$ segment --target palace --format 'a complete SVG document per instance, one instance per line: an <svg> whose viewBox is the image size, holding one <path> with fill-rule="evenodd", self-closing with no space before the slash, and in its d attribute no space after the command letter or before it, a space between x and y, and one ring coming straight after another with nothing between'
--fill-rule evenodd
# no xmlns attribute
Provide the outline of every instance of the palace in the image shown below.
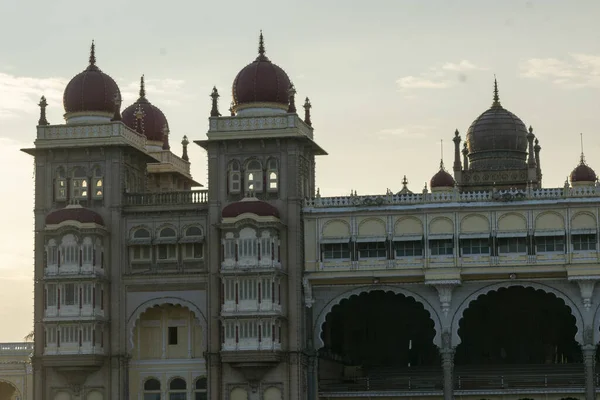
<svg viewBox="0 0 600 400"><path fill-rule="evenodd" d="M47 102L42 96L35 146L24 150L35 158L35 343L32 360L34 400L169 400L200 399L246 400L386 398L429 399L597 399L596 347L600 339L600 248L599 244L600 186L582 154L563 187L546 189L542 184L541 147L536 133L501 104L496 83L491 106L473 121L464 139L457 130L454 136L454 161L450 172L441 163L427 187L412 193L405 178L402 188L381 195L322 197L315 186L315 157L328 154L314 140L309 98L298 113L295 88L285 71L267 58L261 33L258 55L232 81L233 102L226 116L219 111L219 92L213 88L206 138L183 138L181 152L174 152L167 117L151 99L141 78L139 100L121 110L119 85L99 68L93 43L87 67L70 81L64 91L64 124L50 124L46 117ZM188 147L192 141L206 150L208 161L207 190L191 176Z"/></svg>

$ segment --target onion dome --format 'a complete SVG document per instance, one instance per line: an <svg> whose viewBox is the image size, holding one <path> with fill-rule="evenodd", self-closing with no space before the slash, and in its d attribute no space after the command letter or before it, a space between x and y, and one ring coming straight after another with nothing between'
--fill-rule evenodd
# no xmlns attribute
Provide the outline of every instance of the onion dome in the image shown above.
<svg viewBox="0 0 600 400"><path fill-rule="evenodd" d="M582 152L579 165L571 171L570 177L571 183L576 186L579 185L590 185L597 181L597 176L594 170L586 164L583 152Z"/></svg>
<svg viewBox="0 0 600 400"><path fill-rule="evenodd" d="M259 200L256 198L250 197L252 198L245 198L240 201L232 203L224 207L222 211L222 218L234 218L245 213L249 213L261 217L274 217L279 218L279 212L277 208L266 202Z"/></svg>
<svg viewBox="0 0 600 400"><path fill-rule="evenodd" d="M120 98L120 91L116 82L108 75L102 72L96 65L95 46L92 41L88 67L85 70L74 77L66 86L63 97L63 102L67 123L72 118L81 116L108 117L107 121L115 115L116 99ZM78 118L72 122L85 122L85 119Z"/></svg>
<svg viewBox="0 0 600 400"><path fill-rule="evenodd" d="M453 189L455 185L455 181L451 174L446 171L444 167L443 160L440 163L440 168L438 172L431 178L430 183L430 187L432 191L445 190Z"/></svg>
<svg viewBox="0 0 600 400"><path fill-rule="evenodd" d="M148 140L163 143L165 138L165 129L168 129L168 123L164 114L160 109L149 102L146 97L144 75L140 80L140 86L139 97L136 102L127 107L122 113L122 120L130 129L134 130L142 135L145 135Z"/></svg>
<svg viewBox="0 0 600 400"><path fill-rule="evenodd" d="M54 211L47 215L45 221L46 225L55 225L67 221L75 221L81 223L94 223L98 225L104 226L103 218L95 211L85 208L80 205L68 205L67 207Z"/></svg>
<svg viewBox="0 0 600 400"><path fill-rule="evenodd" d="M270 61L265 54L265 50L263 36L261 30L259 42L259 53L256 59L241 70L237 75L233 83L232 92L235 110L246 108L251 108L251 103L254 107L269 108L278 108L284 110L288 110L288 91L291 85L290 79L284 70Z"/></svg>
<svg viewBox="0 0 600 400"><path fill-rule="evenodd" d="M494 94L492 106L475 120L468 129L466 140L468 150L469 170L490 170L519 169L526 168L527 147L528 143L527 138L528 131L524 123L514 114L502 107L499 99L497 81L494 79Z"/></svg>

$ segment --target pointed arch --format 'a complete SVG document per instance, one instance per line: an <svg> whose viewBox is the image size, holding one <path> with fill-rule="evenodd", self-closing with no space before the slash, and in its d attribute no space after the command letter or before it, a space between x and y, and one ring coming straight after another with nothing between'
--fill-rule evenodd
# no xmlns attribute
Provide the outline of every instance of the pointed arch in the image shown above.
<svg viewBox="0 0 600 400"><path fill-rule="evenodd" d="M128 319L127 324L128 346L128 350L131 351L134 345L134 339L133 335L138 322L142 314L149 309L155 307L163 305L178 305L191 311L194 315L195 320L199 323L202 329L202 334L207 336L207 322L206 317L202 312L198 306L187 300L176 297L157 297L140 304L131 314ZM203 346L206 351L207 340L203 340Z"/></svg>
<svg viewBox="0 0 600 400"><path fill-rule="evenodd" d="M570 309L572 314L576 321L576 325L577 331L575 335L575 341L581 344L583 343L583 337L584 319L578 307L567 294L551 286L536 282L524 281L509 281L488 285L472 293L463 300L452 317L451 328L452 336L451 347L456 347L461 343L461 339L458 334L459 324L463 317L465 311L471 304L482 296L502 288L516 287L531 288L555 295L559 299L563 300L566 306Z"/></svg>
<svg viewBox="0 0 600 400"><path fill-rule="evenodd" d="M365 293L376 291L390 292L414 299L416 302L421 304L428 313L434 324L435 335L433 341L434 345L441 347L441 337L442 327L441 320L436 310L428 300L416 293L398 286L384 285L370 285L356 288L347 291L335 297L326 304L320 312L316 320L314 328L314 340L315 350L318 350L325 345L322 337L323 327L325 323L327 315L331 313L334 306L338 305L343 300Z"/></svg>

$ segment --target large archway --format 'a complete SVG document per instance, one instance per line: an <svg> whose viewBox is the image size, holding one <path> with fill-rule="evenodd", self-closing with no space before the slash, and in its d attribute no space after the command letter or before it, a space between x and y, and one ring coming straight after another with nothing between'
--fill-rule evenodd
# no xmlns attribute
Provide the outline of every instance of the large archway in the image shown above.
<svg viewBox="0 0 600 400"><path fill-rule="evenodd" d="M424 370L440 377L440 358L438 348L433 342L436 335L435 324L428 310L411 296L382 290L374 290L353 295L333 307L326 317L322 327L321 338L323 346L319 351L319 386L322 391L334 385L338 390L399 389L409 385L410 376L416 374L422 376ZM429 381L428 385L439 386Z"/></svg>
<svg viewBox="0 0 600 400"><path fill-rule="evenodd" d="M504 382L497 384L528 385L546 384L555 378L561 380L571 374L575 377L582 376L583 369L581 348L576 339L578 331L577 320L564 300L551 293L531 287L511 286L496 289L481 295L475 300L469 303L458 324L458 335L461 340L456 349L455 357L456 373L460 382L478 382L475 376L486 375L504 376Z"/></svg>
<svg viewBox="0 0 600 400"><path fill-rule="evenodd" d="M15 386L10 382L4 380L0 380L0 400L15 400L20 398L19 392Z"/></svg>

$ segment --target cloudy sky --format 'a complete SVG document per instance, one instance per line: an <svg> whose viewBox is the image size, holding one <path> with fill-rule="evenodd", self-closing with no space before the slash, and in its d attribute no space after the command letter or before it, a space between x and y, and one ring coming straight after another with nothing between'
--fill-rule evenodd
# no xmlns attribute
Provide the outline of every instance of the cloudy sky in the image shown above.
<svg viewBox="0 0 600 400"><path fill-rule="evenodd" d="M181 1L176 2L107 0L92 7L75 0L0 2L0 115L0 161L3 173L4 232L0 242L0 320L11 322L0 327L0 341L20 341L32 328L32 194L32 158L18 150L32 145L38 113L37 101L42 94L48 98L50 123L62 123L62 92L69 79L86 67L90 42L96 40L98 66L115 78L124 94L124 107L135 100L140 74L146 74L148 99L163 109L170 123L172 149L179 154L178 144L185 133L192 139L204 139L210 107L210 90L215 84L221 94L221 112L225 114L231 98L231 82L239 70L256 57L258 31L263 28L268 56L288 72L302 98L311 97L316 140L331 154L318 160L317 181L323 195L345 195L354 189L360 194L400 190L402 176L407 174L410 189L419 191L438 169L442 138L447 166L451 164L451 138L456 128L464 135L471 122L491 105L494 73L498 78L501 103L533 127L542 147L541 157L545 186L561 186L580 156L579 134L583 132L588 164L599 169L600 121L600 30L597 23L600 6L598 0L559 1L531 0L374 0L366 2L343 2L331 0ZM206 158L200 147L189 151L196 180L206 182Z"/></svg>

